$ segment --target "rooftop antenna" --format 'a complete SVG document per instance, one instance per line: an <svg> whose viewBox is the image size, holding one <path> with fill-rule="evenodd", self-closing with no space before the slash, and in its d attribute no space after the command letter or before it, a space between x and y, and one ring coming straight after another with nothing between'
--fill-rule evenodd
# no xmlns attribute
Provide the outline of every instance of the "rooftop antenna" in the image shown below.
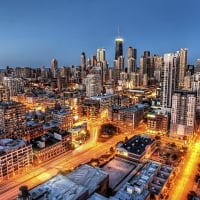
<svg viewBox="0 0 200 200"><path fill-rule="evenodd" d="M120 33L119 26L118 27L118 37L120 37Z"/></svg>

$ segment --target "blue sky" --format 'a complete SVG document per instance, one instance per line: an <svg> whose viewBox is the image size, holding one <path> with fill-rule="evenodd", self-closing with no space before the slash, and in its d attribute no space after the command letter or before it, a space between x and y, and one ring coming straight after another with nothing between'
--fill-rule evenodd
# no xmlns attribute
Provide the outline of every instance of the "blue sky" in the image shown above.
<svg viewBox="0 0 200 200"><path fill-rule="evenodd" d="M132 46L138 49L138 61L144 50L150 50L152 55L157 54L162 55L169 52L174 52L183 48L188 48L188 60L189 64L196 64L197 58L200 58L200 0L0 0L0 67L11 66L9 67L22 66L39 67L43 65L49 67L51 58L57 58L59 66L79 65L81 52L85 52L87 57L89 57L96 54L96 49L102 47L106 48L106 56L111 68L113 64L115 45L115 39L118 35L118 26L124 41L124 55L126 56L128 47Z"/></svg>

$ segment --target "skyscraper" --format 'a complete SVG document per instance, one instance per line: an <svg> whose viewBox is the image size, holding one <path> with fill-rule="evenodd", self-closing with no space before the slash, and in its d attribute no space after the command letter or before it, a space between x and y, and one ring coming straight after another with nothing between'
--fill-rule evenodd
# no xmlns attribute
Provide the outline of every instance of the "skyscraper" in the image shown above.
<svg viewBox="0 0 200 200"><path fill-rule="evenodd" d="M95 55L91 56L91 66L97 66L97 59Z"/></svg>
<svg viewBox="0 0 200 200"><path fill-rule="evenodd" d="M119 35L115 40L115 57L113 71L113 77L115 84L118 84L118 80L120 79L120 73L125 71L124 62L125 58L124 60L123 51L123 40Z"/></svg>
<svg viewBox="0 0 200 200"><path fill-rule="evenodd" d="M185 48L183 49L181 49L179 55L180 53L180 63L178 76L179 88L180 89L182 89L184 86L184 79L187 69L187 51L189 51Z"/></svg>
<svg viewBox="0 0 200 200"><path fill-rule="evenodd" d="M3 77L3 84L6 89L8 89L10 94L9 95L10 97L15 96L19 93L22 92L24 92L24 80L22 78L8 77Z"/></svg>
<svg viewBox="0 0 200 200"><path fill-rule="evenodd" d="M101 81L99 81L101 78L99 74L88 74L85 80L86 88L86 95L87 97L96 96L96 95L101 93L102 89Z"/></svg>
<svg viewBox="0 0 200 200"><path fill-rule="evenodd" d="M178 90L182 90L184 87L184 81L187 69L187 49L180 49L182 50L175 52L177 53L172 53L164 54L164 64L161 71L161 85L162 83L161 90L161 104L164 108L165 107L171 108L171 102L174 91Z"/></svg>
<svg viewBox="0 0 200 200"><path fill-rule="evenodd" d="M82 52L81 55L81 79L83 82L84 77L85 79L86 73L86 56L84 52Z"/></svg>
<svg viewBox="0 0 200 200"><path fill-rule="evenodd" d="M195 123L196 100L196 96L195 92L184 90L179 90L174 93L172 99L171 119L170 126L170 136L175 137L182 137L186 136L188 139L188 137L192 137L193 135Z"/></svg>
<svg viewBox="0 0 200 200"><path fill-rule="evenodd" d="M106 52L105 48L100 48L98 49L97 50L97 62L104 62L106 59Z"/></svg>
<svg viewBox="0 0 200 200"><path fill-rule="evenodd" d="M58 67L58 62L54 57L51 61L51 67L52 77L55 78L57 77Z"/></svg>
<svg viewBox="0 0 200 200"><path fill-rule="evenodd" d="M178 89L177 81L177 70L179 63L179 54L177 53L167 53L165 54L164 55L164 64L161 71L161 106L164 108L171 108L172 98L174 91Z"/></svg>
<svg viewBox="0 0 200 200"><path fill-rule="evenodd" d="M130 46L128 49L128 60L130 58L134 58L136 61L137 57L137 49L134 48Z"/></svg>
<svg viewBox="0 0 200 200"><path fill-rule="evenodd" d="M127 71L130 75L131 72L136 72L136 62L137 50L135 48L129 47L128 50L128 60L127 67Z"/></svg>
<svg viewBox="0 0 200 200"><path fill-rule="evenodd" d="M86 63L86 56L84 52L82 52L81 55L81 69L82 67L85 71Z"/></svg>
<svg viewBox="0 0 200 200"><path fill-rule="evenodd" d="M196 116L199 120L200 118L200 72L197 72L192 75L191 85L192 91L195 91L197 96L196 103Z"/></svg>
<svg viewBox="0 0 200 200"><path fill-rule="evenodd" d="M142 80L143 86L147 86L145 85L149 83L148 82L150 79L150 77L153 77L153 73L154 71L152 67L151 62L150 51L144 51L144 55L140 57L140 75Z"/></svg>
<svg viewBox="0 0 200 200"><path fill-rule="evenodd" d="M117 60L119 56L123 56L123 39L122 38L118 36L115 40L116 47L115 48L115 60Z"/></svg>

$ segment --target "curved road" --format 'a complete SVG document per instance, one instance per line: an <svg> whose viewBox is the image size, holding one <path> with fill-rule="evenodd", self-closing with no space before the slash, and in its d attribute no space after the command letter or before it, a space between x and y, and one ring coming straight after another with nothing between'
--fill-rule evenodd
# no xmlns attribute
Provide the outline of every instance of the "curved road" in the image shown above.
<svg viewBox="0 0 200 200"><path fill-rule="evenodd" d="M88 162L91 158L94 158L103 154L109 151L111 146L113 146L119 141L125 138L123 134L115 136L114 137L103 143L91 142L83 145L71 152L66 153L38 167L29 170L26 174L22 174L21 176L18 176L0 184L0 199L3 200L11 200L15 199L18 193L18 190L21 185L26 185L30 188L34 187L44 182L50 178L56 175L60 171L69 169L68 170L72 169L80 164Z"/></svg>

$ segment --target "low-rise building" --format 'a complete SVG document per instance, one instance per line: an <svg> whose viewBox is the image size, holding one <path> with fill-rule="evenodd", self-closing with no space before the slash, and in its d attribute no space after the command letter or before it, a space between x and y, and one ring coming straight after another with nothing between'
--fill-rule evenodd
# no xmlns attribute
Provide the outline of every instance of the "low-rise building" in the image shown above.
<svg viewBox="0 0 200 200"><path fill-rule="evenodd" d="M89 99L85 99L85 100L81 106L81 117L87 117L89 119L94 119L98 118L99 114L99 111L100 105L98 100Z"/></svg>
<svg viewBox="0 0 200 200"><path fill-rule="evenodd" d="M60 109L62 110L56 111L54 111L53 114L53 120L58 121L56 122L60 123L60 128L65 129L71 128L73 124L73 115L72 110L67 109L69 110L62 109L64 110Z"/></svg>
<svg viewBox="0 0 200 200"><path fill-rule="evenodd" d="M32 145L28 144L23 140L19 139L13 139L8 138L4 139L1 139L0 142L0 181L6 180L13 176L13 175L18 173L25 169L25 167L29 167L33 162L33 156Z"/></svg>
<svg viewBox="0 0 200 200"><path fill-rule="evenodd" d="M137 162L136 162L118 157L117 155L116 157L104 165L102 168L105 172L109 174L109 189L112 191L116 192L121 185L124 181L127 182L138 170L139 167L140 169L140 164Z"/></svg>
<svg viewBox="0 0 200 200"><path fill-rule="evenodd" d="M49 199L55 199L80 200L86 200L88 196L88 190L84 186L76 184L76 183L70 180L66 177L60 174L52 178L46 182L30 190L29 191L30 197L31 195L32 200Z"/></svg>
<svg viewBox="0 0 200 200"><path fill-rule="evenodd" d="M116 148L116 155L119 156L123 157L127 159L134 160L143 160L149 157L154 151L156 147L156 140L152 138L147 135L143 134L144 135L136 135L131 138L127 141L123 143L119 143Z"/></svg>
<svg viewBox="0 0 200 200"><path fill-rule="evenodd" d="M32 198L32 200L47 199L56 199L77 200L86 200L95 193L98 192L99 194L103 194L107 191L108 183L108 174L99 168L98 167L94 167L84 164L77 168L77 169L66 176L60 175L62 174L57 175L46 182L30 190L29 193Z"/></svg>
<svg viewBox="0 0 200 200"><path fill-rule="evenodd" d="M131 200L146 200L150 198L150 194L153 194L156 199L160 199L160 194L164 193L165 187L164 187L167 183L170 178L171 172L172 172L172 168L166 165L163 165L159 163L152 161L148 161L144 166L138 174L131 179L112 197L110 197L110 200L118 200L122 199Z"/></svg>
<svg viewBox="0 0 200 200"><path fill-rule="evenodd" d="M44 135L34 139L35 140L31 140L32 145L33 143L33 147L35 158L35 160L34 160L36 164L39 163L49 160L57 156L70 150L71 148L71 141L72 143L71 133L67 132L68 131L61 130L58 128L54 127L45 134Z"/></svg>
<svg viewBox="0 0 200 200"><path fill-rule="evenodd" d="M158 134L164 134L166 135L168 133L169 127L170 118L168 113L167 112L163 112L160 110L155 110L148 112L148 114L146 116L147 122L147 126L148 132Z"/></svg>
<svg viewBox="0 0 200 200"><path fill-rule="evenodd" d="M126 122L126 123L131 125L134 128L138 127L139 123L142 121L145 114L148 111L149 105L145 104L136 104L132 105L123 107L119 106L112 106L112 118L111 116L112 121L117 121Z"/></svg>
<svg viewBox="0 0 200 200"><path fill-rule="evenodd" d="M103 95L93 96L89 98L91 99L99 101L100 109L99 107L100 111L102 111L109 108L113 105L114 101L115 98L117 98L115 97L119 95L116 94L101 94Z"/></svg>
<svg viewBox="0 0 200 200"><path fill-rule="evenodd" d="M72 172L71 173L67 175L67 178L74 182L87 188L89 196L93 194L95 192L97 192L101 194L106 194L108 187L108 180L109 182L108 174L100 168L91 166L86 164L85 164L83 165L82 165Z"/></svg>

